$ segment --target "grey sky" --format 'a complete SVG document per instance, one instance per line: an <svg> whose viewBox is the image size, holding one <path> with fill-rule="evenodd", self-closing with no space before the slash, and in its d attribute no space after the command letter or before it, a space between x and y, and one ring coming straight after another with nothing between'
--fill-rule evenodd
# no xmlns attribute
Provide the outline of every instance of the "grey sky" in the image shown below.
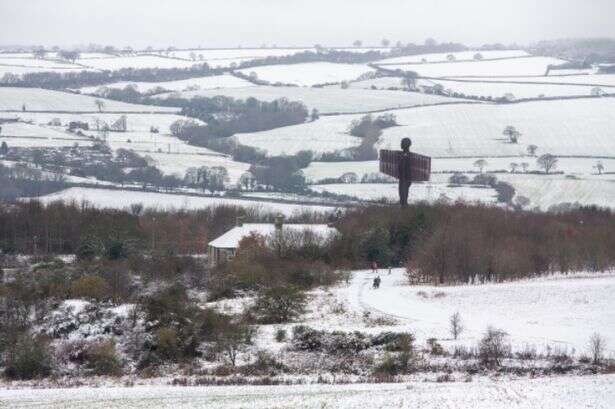
<svg viewBox="0 0 615 409"><path fill-rule="evenodd" d="M294 0L0 0L0 44L33 44L69 46L92 43L139 47L151 45L157 47L171 46L188 47L201 45L207 47L259 46L264 43L281 45L347 45L357 38L368 44L378 43L381 38L406 42L422 42L427 36L442 41L457 41L472 45L495 42L524 44L542 39L574 37L615 37L615 25L611 22L615 11L615 1L611 0L320 0L303 1Z"/></svg>

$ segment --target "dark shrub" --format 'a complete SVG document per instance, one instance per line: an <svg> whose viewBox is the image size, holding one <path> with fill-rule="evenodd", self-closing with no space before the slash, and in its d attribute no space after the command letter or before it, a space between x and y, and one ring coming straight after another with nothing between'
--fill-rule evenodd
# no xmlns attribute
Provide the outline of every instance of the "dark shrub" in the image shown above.
<svg viewBox="0 0 615 409"><path fill-rule="evenodd" d="M294 286L288 286L284 287L279 287L268 289L262 292L257 299L254 307L254 311L260 322L265 324L284 323L296 318L304 312L306 303L306 296L300 289Z"/></svg>
<svg viewBox="0 0 615 409"><path fill-rule="evenodd" d="M4 373L7 378L24 380L45 377L50 375L52 370L52 363L50 351L47 341L40 337L33 337L29 334L23 334L12 347L8 350L5 361L5 369Z"/></svg>
<svg viewBox="0 0 615 409"><path fill-rule="evenodd" d="M89 345L86 350L86 366L96 375L120 376L122 372L122 364L116 350L115 342L110 340L108 341L97 342Z"/></svg>

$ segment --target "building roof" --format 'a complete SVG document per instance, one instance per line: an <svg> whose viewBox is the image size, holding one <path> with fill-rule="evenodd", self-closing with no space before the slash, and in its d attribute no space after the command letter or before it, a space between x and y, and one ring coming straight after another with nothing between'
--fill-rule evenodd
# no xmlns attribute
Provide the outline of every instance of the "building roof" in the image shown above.
<svg viewBox="0 0 615 409"><path fill-rule="evenodd" d="M209 246L217 248L224 248L229 249L238 247L240 241L245 237L247 237L254 233L266 237L272 235L276 228L274 223L244 223L243 225L235 227L209 243ZM326 224L282 224L282 232L292 231L295 232L304 232L308 231L325 239L327 239L338 233L337 229L333 228Z"/></svg>

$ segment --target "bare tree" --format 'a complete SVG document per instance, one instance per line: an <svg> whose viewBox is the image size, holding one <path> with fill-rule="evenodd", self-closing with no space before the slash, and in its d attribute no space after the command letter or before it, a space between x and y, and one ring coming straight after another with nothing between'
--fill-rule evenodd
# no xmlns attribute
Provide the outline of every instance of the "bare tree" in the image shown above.
<svg viewBox="0 0 615 409"><path fill-rule="evenodd" d="M105 105L104 101L100 100L101 99L96 99L94 102L97 107L100 113L101 112L102 112L105 107Z"/></svg>
<svg viewBox="0 0 615 409"><path fill-rule="evenodd" d="M454 339L457 340L458 336L463 332L464 328L462 321L461 316L459 312L456 312L450 316L449 321L450 332Z"/></svg>
<svg viewBox="0 0 615 409"><path fill-rule="evenodd" d="M606 341L599 333L595 333L591 335L589 342L589 350L592 360L593 364L597 365L600 364L603 359L606 348Z"/></svg>
<svg viewBox="0 0 615 409"><path fill-rule="evenodd" d="M553 170L556 168L558 160L556 156L547 153L541 156L537 159L537 164L544 169L546 174L549 174L551 170Z"/></svg>
<svg viewBox="0 0 615 409"><path fill-rule="evenodd" d="M510 345L506 341L507 333L502 330L494 328L490 326L485 333L478 346L479 352L479 357L482 363L490 367L496 367L501 365L501 360L510 354Z"/></svg>

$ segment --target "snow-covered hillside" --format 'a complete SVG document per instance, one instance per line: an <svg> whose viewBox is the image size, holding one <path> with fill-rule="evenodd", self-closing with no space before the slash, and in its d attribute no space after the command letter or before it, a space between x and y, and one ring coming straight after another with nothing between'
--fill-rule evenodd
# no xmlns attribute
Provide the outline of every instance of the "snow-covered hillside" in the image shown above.
<svg viewBox="0 0 615 409"><path fill-rule="evenodd" d="M460 77L509 77L532 76L541 76L546 75L548 66L553 65L559 65L565 63L565 61L549 57L536 57L531 57L496 60L468 61L437 63L417 64L407 65L409 64L387 65L386 68L392 70L414 71L423 77L451 78Z"/></svg>
<svg viewBox="0 0 615 409"><path fill-rule="evenodd" d="M159 99L169 96L175 97L179 96L188 99L197 96L215 97L221 95L244 100L250 97L265 101L271 101L282 98L292 101L301 101L310 109L317 109L321 114L334 113L349 113L373 111L406 107L459 102L463 100L435 95L430 95L400 91L376 90L341 89L339 85L334 87L319 88L301 87L274 87L270 86L242 87L202 90L160 95Z"/></svg>
<svg viewBox="0 0 615 409"><path fill-rule="evenodd" d="M317 62L313 63L308 63L288 65L277 65L258 67L248 69L240 70L243 74L248 75L252 73L256 73L258 79L274 83L293 84L301 86L310 86L318 84L333 83L354 80L364 74L376 72L375 70L367 65L353 64L341 64L325 62Z"/></svg>
<svg viewBox="0 0 615 409"><path fill-rule="evenodd" d="M83 112L88 113L97 112L100 110L95 102L97 99L93 97L57 91L33 88L0 87L0 111L44 111L67 112ZM110 112L178 112L179 108L170 108L145 105L132 104L109 100L103 100L104 104L103 111Z"/></svg>
<svg viewBox="0 0 615 409"><path fill-rule="evenodd" d="M540 350L548 346L561 348L577 354L587 353L588 340L595 331L615 341L615 301L611 295L615 288L615 274L558 276L508 283L459 286L448 286L409 285L404 269L394 269L389 276L387 268L379 271L382 283L379 289L372 289L371 284L375 274L370 271L355 272L350 285L335 289L335 296L349 306L349 310L359 315L366 311L378 316L389 317L396 321L395 330L412 330L422 341L433 336L451 348L454 344L475 345L489 325L505 330L514 346L521 349L527 345L533 346ZM452 341L449 332L449 316L458 311L463 318L465 329L458 341ZM610 352L615 354L615 345L610 344ZM330 325L326 322L322 322L322 328ZM319 328L318 322L309 323ZM350 324L347 330L355 327Z"/></svg>
<svg viewBox="0 0 615 409"><path fill-rule="evenodd" d="M84 87L80 89L80 92L86 94L97 94L99 90L110 89L122 89L128 86L134 86L137 91L141 93L148 93L160 88L169 91L184 91L190 89L200 89L205 90L223 88L250 87L254 85L250 82L228 74L192 78L184 80L156 82L119 82L102 86Z"/></svg>

